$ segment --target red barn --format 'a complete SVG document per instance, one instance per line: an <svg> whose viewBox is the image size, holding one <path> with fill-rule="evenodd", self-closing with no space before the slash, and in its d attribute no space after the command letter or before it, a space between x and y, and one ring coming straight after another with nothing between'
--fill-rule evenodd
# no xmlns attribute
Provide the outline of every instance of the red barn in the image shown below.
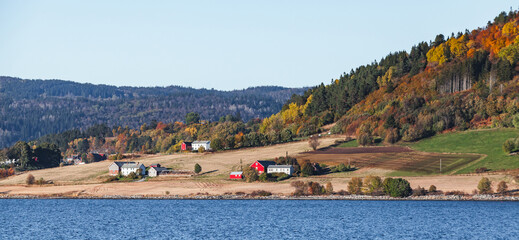
<svg viewBox="0 0 519 240"><path fill-rule="evenodd" d="M184 151L191 150L192 148L192 142L183 142L181 145L181 150Z"/></svg>
<svg viewBox="0 0 519 240"><path fill-rule="evenodd" d="M242 179L243 177L243 173L241 172L231 172L230 175L230 179Z"/></svg>
<svg viewBox="0 0 519 240"><path fill-rule="evenodd" d="M260 174L261 174L266 171L269 165L275 165L276 163L272 161L257 161L253 163L253 164L249 166L259 172L257 173Z"/></svg>

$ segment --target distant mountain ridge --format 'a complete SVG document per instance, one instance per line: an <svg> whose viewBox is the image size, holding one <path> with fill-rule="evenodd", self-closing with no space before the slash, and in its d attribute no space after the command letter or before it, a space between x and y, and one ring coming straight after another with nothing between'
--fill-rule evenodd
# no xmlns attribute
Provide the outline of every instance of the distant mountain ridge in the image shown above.
<svg viewBox="0 0 519 240"><path fill-rule="evenodd" d="M116 125L137 127L144 123L154 120L167 122L182 121L188 112L198 112L204 120L216 121L222 116L239 113L244 121L254 118L265 118L281 110L284 103L294 94L301 94L308 88L289 88L274 86L253 87L241 90L225 91L210 89L197 89L179 86L157 87L119 87L107 85L98 85L60 80L29 80L12 77L0 76L0 147L6 147L19 140L31 140L50 133L56 133L75 128L85 128L94 124L104 123L109 126Z"/></svg>

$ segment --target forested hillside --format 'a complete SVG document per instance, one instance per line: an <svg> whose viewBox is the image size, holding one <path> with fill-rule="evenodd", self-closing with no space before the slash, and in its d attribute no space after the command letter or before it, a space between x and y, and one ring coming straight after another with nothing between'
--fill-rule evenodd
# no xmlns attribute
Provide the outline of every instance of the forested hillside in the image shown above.
<svg viewBox="0 0 519 240"><path fill-rule="evenodd" d="M305 88L293 89L278 87L255 87L242 90L226 91L187 88L178 86L160 87L119 87L104 85L82 84L69 81L53 80L27 80L9 77L0 77L0 148L8 146L19 140L32 140L50 133L57 133L74 128L84 129L95 124L103 123L109 126L127 126L138 129L142 124L157 120L167 123L168 122L182 121L188 112L198 112L203 120L216 121L222 116L239 113L243 120L266 117L280 110L282 106L291 95L304 93Z"/></svg>
<svg viewBox="0 0 519 240"><path fill-rule="evenodd" d="M519 48L519 16L516 10L508 13L503 12L485 27L469 31L460 32L447 37L440 34L432 42L422 42L412 47L410 52L403 51L390 54L380 60L345 73L327 85L323 84L307 91L304 95L291 98L281 112L266 119L260 128L262 132L278 131L284 128L291 128L295 133L308 132L317 132L323 125L336 122L331 131L357 136L361 144L370 144L376 139L382 139L389 143L400 141L414 141L447 131L486 127L519 127L519 80L518 76Z"/></svg>

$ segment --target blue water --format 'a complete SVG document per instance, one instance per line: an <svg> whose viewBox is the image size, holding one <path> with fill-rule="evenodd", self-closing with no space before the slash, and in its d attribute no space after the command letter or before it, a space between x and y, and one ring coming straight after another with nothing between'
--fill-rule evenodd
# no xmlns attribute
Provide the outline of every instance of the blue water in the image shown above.
<svg viewBox="0 0 519 240"><path fill-rule="evenodd" d="M0 239L7 239L519 239L519 202L454 202L432 201L351 201L299 200L73 200L33 200L1 199L0 204Z"/></svg>

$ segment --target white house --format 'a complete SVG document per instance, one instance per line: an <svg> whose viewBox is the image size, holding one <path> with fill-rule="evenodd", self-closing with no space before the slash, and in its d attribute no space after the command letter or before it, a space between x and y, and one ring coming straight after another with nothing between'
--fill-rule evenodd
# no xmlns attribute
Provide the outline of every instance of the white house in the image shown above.
<svg viewBox="0 0 519 240"><path fill-rule="evenodd" d="M267 173L271 174L274 173L284 173L288 175L292 175L294 171L294 169L292 165L269 165L267 168Z"/></svg>
<svg viewBox="0 0 519 240"><path fill-rule="evenodd" d="M150 167L148 171L148 176L153 177L159 176L161 174L166 171L168 171L168 169L163 167Z"/></svg>
<svg viewBox="0 0 519 240"><path fill-rule="evenodd" d="M126 163L121 166L121 174L124 176L126 176L133 172L137 173L138 169L141 169L141 175L144 175L146 171L145 166L141 163Z"/></svg>
<svg viewBox="0 0 519 240"><path fill-rule="evenodd" d="M198 151L198 150L200 147L204 147L205 150L211 150L210 143L210 141L196 141L192 142L191 146L193 151Z"/></svg>

